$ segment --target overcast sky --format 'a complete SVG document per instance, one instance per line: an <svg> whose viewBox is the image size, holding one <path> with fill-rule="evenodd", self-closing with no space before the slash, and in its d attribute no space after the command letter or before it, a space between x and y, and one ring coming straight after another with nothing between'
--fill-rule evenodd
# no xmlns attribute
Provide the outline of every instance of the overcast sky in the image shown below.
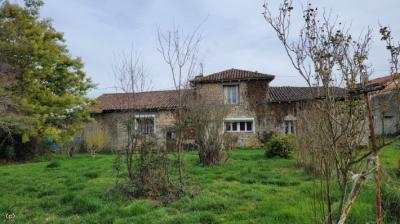
<svg viewBox="0 0 400 224"><path fill-rule="evenodd" d="M43 17L52 18L54 26L57 30L64 33L66 41L72 55L81 57L85 65L85 70L88 76L99 85L97 89L88 93L92 98L102 93L115 92L115 84L112 68L113 62L118 54L125 49L129 49L133 45L136 50L142 53L146 69L154 90L159 89L172 89L172 83L167 69L156 49L156 30L158 25L163 29L169 29L173 23L178 24L186 31L192 31L200 22L205 21L201 28L203 35L200 57L204 65L204 73L207 74L231 68L236 68L273 74L277 77L271 84L275 86L291 85L302 86L304 82L297 73L293 70L283 49L271 28L267 26L261 15L263 0L101 0L45 0L45 5L41 11ZM374 29L374 37L371 52L370 63L374 66L375 70L373 77L382 76L389 72L388 55L379 39L378 30L378 23L391 26L394 34L400 41L400 12L400 1L396 0L320 0L312 1L316 7L330 9L339 16L340 20L352 25L352 31L357 35L369 26ZM273 0L273 7L277 8L278 0ZM298 11L301 1L296 0L296 6ZM295 14L297 20L302 19Z"/></svg>

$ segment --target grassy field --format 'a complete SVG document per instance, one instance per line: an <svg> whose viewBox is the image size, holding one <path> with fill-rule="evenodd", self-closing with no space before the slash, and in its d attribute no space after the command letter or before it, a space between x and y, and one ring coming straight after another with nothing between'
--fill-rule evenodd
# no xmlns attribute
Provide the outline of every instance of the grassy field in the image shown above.
<svg viewBox="0 0 400 224"><path fill-rule="evenodd" d="M187 196L171 204L165 206L155 201L145 200L130 201L122 197L109 197L106 192L113 186L114 182L112 167L114 157L110 155L98 155L96 159L84 154L76 155L72 159L54 158L50 161L22 164L6 165L0 166L0 212L2 216L0 222L11 223L311 223L312 217L311 202L312 204L313 182L311 176L296 168L292 159L266 159L262 150L241 149L233 151L229 160L226 164L220 166L204 168L197 164L197 156L194 152L185 154L188 183L201 189L196 196ZM362 191L351 213L349 223L374 223L374 189L370 181ZM400 158L400 152L392 145L382 150L382 163L385 167L385 173L390 173L395 171L396 159ZM5 214L14 214L15 218L10 221L5 220ZM60 165L55 167L48 166L55 161ZM394 181L398 188L399 181Z"/></svg>

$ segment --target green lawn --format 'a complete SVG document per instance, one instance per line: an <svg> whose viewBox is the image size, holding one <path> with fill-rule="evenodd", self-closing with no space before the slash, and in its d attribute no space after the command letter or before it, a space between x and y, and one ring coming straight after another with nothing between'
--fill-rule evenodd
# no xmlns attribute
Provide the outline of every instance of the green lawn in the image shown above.
<svg viewBox="0 0 400 224"><path fill-rule="evenodd" d="M142 200L130 201L122 197L111 197L105 192L112 187L114 182L112 166L114 157L110 155L98 155L96 159L84 154L76 155L72 159L54 158L50 161L22 164L0 166L0 212L2 216L0 222L13 223L311 223L312 219L311 202L312 204L313 182L311 176L294 167L294 161L290 159L266 159L262 150L241 149L233 151L229 160L226 164L220 166L204 168L197 164L197 155L193 153L185 153L186 167L189 183L201 189L196 196L187 196L171 204L164 206L156 201ZM374 223L374 190L370 182L362 191L351 213L349 223ZM385 167L385 174L394 172L396 161L400 156L400 150L395 150L393 146L389 146L382 150L382 163ZM14 221L4 221L5 214L12 214L16 215ZM46 166L53 161L58 161L61 166L52 168ZM395 180L397 187L399 182Z"/></svg>

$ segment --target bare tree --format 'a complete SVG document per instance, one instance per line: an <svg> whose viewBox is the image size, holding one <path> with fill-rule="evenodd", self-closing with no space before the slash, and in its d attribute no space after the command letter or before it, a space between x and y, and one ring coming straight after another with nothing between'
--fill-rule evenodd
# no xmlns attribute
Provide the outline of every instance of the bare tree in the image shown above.
<svg viewBox="0 0 400 224"><path fill-rule="evenodd" d="M196 73L199 68L198 59L198 53L201 36L199 33L199 28L197 28L192 32L187 34L178 26L174 26L172 29L164 32L159 28L157 32L158 48L157 48L163 59L169 68L171 77L176 91L177 97L176 120L175 127L176 125L176 146L177 158L179 166L179 180L180 184L179 188L181 193L184 193L184 165L182 156L185 125L184 118L183 120L185 90L188 87L189 81Z"/></svg>
<svg viewBox="0 0 400 224"><path fill-rule="evenodd" d="M394 37L393 39L392 33L389 27L385 27L381 25L380 28L381 40L386 43L386 48L390 54L390 59L389 59L391 75L392 79L392 83L395 87L391 96L391 105L385 105L388 106L397 105L397 111L400 115L400 75L399 71L400 63L399 58L400 60L400 42L395 42ZM397 175L400 176L400 159L398 159L397 166ZM400 118L398 118L397 122L400 126ZM381 128L384 130L384 127Z"/></svg>
<svg viewBox="0 0 400 224"><path fill-rule="evenodd" d="M218 102L214 102L207 99L200 95L196 95L194 100L192 97L188 103L187 101L187 108L184 113L184 118L186 121L190 121L189 127L193 131L195 142L198 152L200 163L207 166L223 163L227 159L224 144L225 139L223 133L223 120L227 112L226 106L222 105Z"/></svg>
<svg viewBox="0 0 400 224"><path fill-rule="evenodd" d="M122 53L118 62L115 64L113 69L114 75L117 80L118 84L117 84L120 89L125 95L121 102L117 102L121 110L128 110L127 116L123 120L123 125L126 131L126 142L124 146L124 150L127 168L128 176L131 181L135 179L133 167L133 156L138 150L143 137L143 136L135 127L135 119L138 112L138 108L136 108L136 94L139 92L143 92L146 88L147 83L146 82L144 68L141 55L131 49L129 52Z"/></svg>
<svg viewBox="0 0 400 224"><path fill-rule="evenodd" d="M118 117L118 122L122 123L125 133L123 137L124 143L122 152L117 150L117 158L114 166L118 176L122 166L119 163L124 155L128 177L128 184L122 188L130 198L145 197L161 197L174 195L174 186L169 176L170 164L165 152L158 144L156 135L151 122L156 122L145 116L141 100L138 95L148 88L145 72L141 56L132 50L127 53L122 54L119 61L114 67L114 74L118 82L118 86L124 94L120 102L115 102L124 113L123 117Z"/></svg>
<svg viewBox="0 0 400 224"><path fill-rule="evenodd" d="M396 43L392 35L391 31L389 27L380 26L380 28L381 40L385 42L386 44L386 49L389 51L390 55L389 64L390 62L390 69L393 82L396 86L396 89L399 89L400 82L399 79L399 72L400 60L399 62L400 56L400 43L398 42Z"/></svg>
<svg viewBox="0 0 400 224"><path fill-rule="evenodd" d="M304 131L317 130L315 143L310 145L312 152L311 156L316 156L311 161L320 173L320 185L322 194L318 196L325 202L319 206L324 218L322 222L331 223L339 221L344 222L353 203L370 169L376 170L376 178L379 179L379 161L375 145L366 155L359 149L365 139L366 123L367 112L370 107L368 97L366 101L361 96L368 93L363 91L368 79L371 70L367 63L371 33L371 29L356 39L351 35L347 26L338 21L338 18L324 11L320 17L318 9L309 4L303 12L303 25L296 40L292 42L290 37L291 25L291 13L294 8L291 0L283 0L277 15L273 16L267 2L265 2L263 15L269 26L273 28L284 48L293 66L304 79L310 87L319 87L313 89L313 95L320 100L314 102L313 109L320 119L307 125L312 125L314 128L305 128ZM381 220L380 186L377 180L377 221ZM338 207L337 211L333 206L335 200L332 196L333 186L339 189ZM350 191L350 197L346 196L352 180L358 186ZM372 153L374 158L374 164L369 163ZM370 128L371 136L374 136L373 129ZM344 87L344 90L336 87L338 86ZM333 185L334 180L337 185Z"/></svg>

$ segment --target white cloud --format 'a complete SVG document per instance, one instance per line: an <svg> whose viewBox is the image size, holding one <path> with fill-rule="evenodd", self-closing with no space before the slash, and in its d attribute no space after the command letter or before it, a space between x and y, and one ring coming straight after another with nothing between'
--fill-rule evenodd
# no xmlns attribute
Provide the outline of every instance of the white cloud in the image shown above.
<svg viewBox="0 0 400 224"><path fill-rule="evenodd" d="M290 63L274 33L268 28L261 15L263 0L206 0L200 1L176 0L172 1L160 0L143 1L135 0L47 0L42 10L42 17L51 17L57 30L65 33L65 37L72 55L82 57L85 64L85 72L99 85L99 89L90 93L93 97L101 93L115 91L106 87L114 86L114 78L112 74L112 64L113 56L122 50L129 48L133 44L144 56L145 63L155 89L171 89L172 85L166 68L156 50L156 41L155 34L157 25L163 28L171 27L172 23L180 24L184 29L190 31L207 17L207 21L202 25L203 36L201 57L204 61L206 74L233 67L275 74L277 77L271 85L303 85L304 83L291 67ZM388 55L379 39L378 30L378 21L385 25L391 25L394 34L400 39L400 27L396 26L400 18L398 11L400 4L397 0L386 0L378 2L374 0L358 1L339 0L333 1L312 0L320 9L324 7L331 8L334 14L338 14L342 20L352 24L353 30L357 33L369 26L375 30L370 60L376 71L374 76L387 74L389 68L387 61ZM274 1L273 7L277 7L278 1Z"/></svg>

